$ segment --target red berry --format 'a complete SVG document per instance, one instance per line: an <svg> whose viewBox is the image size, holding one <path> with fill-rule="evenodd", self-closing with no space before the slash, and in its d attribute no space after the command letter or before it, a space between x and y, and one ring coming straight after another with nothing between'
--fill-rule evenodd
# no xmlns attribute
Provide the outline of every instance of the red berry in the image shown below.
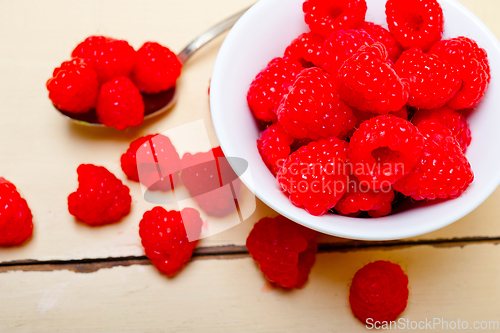
<svg viewBox="0 0 500 333"><path fill-rule="evenodd" d="M297 76L303 69L299 62L291 59L275 58L259 73L251 84L247 94L247 101L252 111L257 119L267 122L276 122L277 118L274 110L295 80Z"/></svg>
<svg viewBox="0 0 500 333"><path fill-rule="evenodd" d="M258 262L260 270L262 271L268 280L284 288L300 288L307 282L309 273L314 264L317 251L317 244L315 240L316 232L299 225L280 215L275 218L263 218L255 224L246 241L246 245L250 254L254 260Z"/></svg>
<svg viewBox="0 0 500 333"><path fill-rule="evenodd" d="M73 51L71 56L82 58L89 62L96 71L102 83L106 82L118 77L125 76L129 76L136 61L136 51L124 40L119 40L102 36L90 36L78 45Z"/></svg>
<svg viewBox="0 0 500 333"><path fill-rule="evenodd" d="M395 321L398 317L405 309L407 305L409 293L408 286L408 278L399 265L386 261L377 261L366 265L355 273L350 288L349 300L352 311L355 316L364 323L370 324Z"/></svg>
<svg viewBox="0 0 500 333"><path fill-rule="evenodd" d="M346 136L351 137L355 130L359 128L363 122L378 116L381 114L376 113L361 111L355 108L352 108L354 116L356 117L357 121L356 125L350 132L350 133ZM407 108L408 107L404 106L399 111L393 112L388 113L388 115L393 115L397 117L401 118L405 120L408 120L408 113Z"/></svg>
<svg viewBox="0 0 500 333"><path fill-rule="evenodd" d="M386 48L388 53L388 57L392 62L396 62L400 55L402 51L401 45L397 42L393 35L386 29L381 26L371 22L365 22L357 28L363 30L369 34L374 40L383 44Z"/></svg>
<svg viewBox="0 0 500 333"><path fill-rule="evenodd" d="M324 70L332 75L332 76L337 77L339 70L347 59L351 57L354 53L358 51L361 46L374 44L374 40L367 32L360 30L341 30L333 33L326 39L321 56L321 66Z"/></svg>
<svg viewBox="0 0 500 333"><path fill-rule="evenodd" d="M319 66L322 64L320 58L324 42L324 37L312 32L308 32L310 33L305 33L296 38L287 48L284 55L286 58L290 58L301 63L304 68Z"/></svg>
<svg viewBox="0 0 500 333"><path fill-rule="evenodd" d="M291 146L295 139L287 133L279 124L273 124L264 131L262 133L260 137L257 141L257 146L262 159L271 172L276 175L286 159L288 158L291 152Z"/></svg>
<svg viewBox="0 0 500 333"><path fill-rule="evenodd" d="M53 77L47 81L46 86L49 92L49 97L54 105L61 110L74 113L84 113L95 107L99 88L99 81L96 73L83 59L77 58L62 63L60 67L56 68L53 73Z"/></svg>
<svg viewBox="0 0 500 333"><path fill-rule="evenodd" d="M394 189L416 200L433 200L439 198L455 198L460 196L467 188L474 178L471 167L460 146L449 129L440 123L433 120L424 120L417 126L425 139L425 144L423 152L419 160L411 172L393 185Z"/></svg>
<svg viewBox="0 0 500 333"><path fill-rule="evenodd" d="M386 13L389 30L395 38L405 49L414 48L418 48L426 52L431 46L442 38L444 21L442 9L437 0L388 0L386 4Z"/></svg>
<svg viewBox="0 0 500 333"><path fill-rule="evenodd" d="M334 207L341 198L347 189L348 175L348 170L345 164L347 159L347 143L336 138L331 138L312 142L291 154L278 173L277 178L282 190L289 194L289 198L295 206L303 208L312 215L320 216L324 214L330 209Z"/></svg>
<svg viewBox="0 0 500 333"><path fill-rule="evenodd" d="M181 166L181 160L175 148L168 137L161 134L154 134L138 138L132 142L127 150L121 157L121 166L123 171L129 179L141 183L151 191L170 191L178 183Z"/></svg>
<svg viewBox="0 0 500 333"><path fill-rule="evenodd" d="M169 276L173 275L179 271L190 259L201 233L203 223L197 210L190 208L186 208L181 211L167 211L161 207L154 207L152 210L145 212L139 226L139 233L146 255L156 267L160 271Z"/></svg>
<svg viewBox="0 0 500 333"><path fill-rule="evenodd" d="M356 121L352 113L352 109L339 99L336 90L336 82L330 75L318 68L310 68L302 71L288 93L281 102L277 110L277 114L280 125L291 135L298 139L307 138L315 139L344 135L354 126Z"/></svg>
<svg viewBox="0 0 500 333"><path fill-rule="evenodd" d="M116 222L129 213L131 205L131 197L129 193L129 188L105 168L89 164L82 164L77 169L79 186L76 192L71 193L68 197L68 203L69 213L84 223L94 226L108 224Z"/></svg>
<svg viewBox="0 0 500 333"><path fill-rule="evenodd" d="M372 189L378 189L388 187L411 171L419 159L423 149L424 140L422 136L414 125L407 121L392 115L382 115L371 119L361 124L351 138L349 146L349 155L355 177L357 177L361 184Z"/></svg>
<svg viewBox="0 0 500 333"><path fill-rule="evenodd" d="M31 237L33 230L33 217L30 209L25 199L23 199L16 189L15 185L0 176L0 247L8 247L18 245L22 243L26 240Z"/></svg>
<svg viewBox="0 0 500 333"><path fill-rule="evenodd" d="M326 37L330 35L335 31L356 28L364 22L367 9L367 5L365 0L306 0L303 5L303 11L305 14L305 21L313 32L317 33Z"/></svg>
<svg viewBox="0 0 500 333"><path fill-rule="evenodd" d="M169 49L155 42L146 42L137 52L137 60L132 72L132 79L140 91L146 93L156 93L167 90L175 86L177 80L181 75L182 65L175 54Z"/></svg>
<svg viewBox="0 0 500 333"><path fill-rule="evenodd" d="M478 46L476 42L466 37L459 37L441 41L433 46L429 53L435 54L442 60L450 65L463 82L461 88L449 102L448 107L458 110L475 107L484 95L489 85L491 76L489 64L486 51Z"/></svg>
<svg viewBox="0 0 500 333"><path fill-rule="evenodd" d="M137 88L129 78L125 77L119 77L102 85L98 97L96 110L99 122L109 127L113 127L122 130L128 127L138 126L143 122L144 116L144 104L142 96Z"/></svg>
<svg viewBox="0 0 500 333"><path fill-rule="evenodd" d="M409 82L405 79L399 77L391 66L387 61L387 53L384 46L380 43L376 42L371 46L362 46L352 57L345 61L339 72L339 79L340 83L339 92L339 96L349 105L363 111L368 111L383 114L393 111L398 111L405 105L408 100L409 92Z"/></svg>

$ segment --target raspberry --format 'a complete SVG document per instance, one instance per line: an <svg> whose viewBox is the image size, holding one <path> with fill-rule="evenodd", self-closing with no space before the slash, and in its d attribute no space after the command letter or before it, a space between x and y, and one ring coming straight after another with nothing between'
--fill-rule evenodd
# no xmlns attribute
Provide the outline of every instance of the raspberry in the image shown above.
<svg viewBox="0 0 500 333"><path fill-rule="evenodd" d="M418 48L426 52L431 46L442 38L444 21L442 8L436 0L388 0L386 4L386 13L389 30L395 38L405 49L414 48Z"/></svg>
<svg viewBox="0 0 500 333"><path fill-rule="evenodd" d="M364 323L369 324L368 319L371 319L371 324L377 322L381 323L395 321L400 314L404 311L407 305L409 293L408 286L408 278L399 265L386 261L376 261L366 265L355 273L350 288L349 300L352 311L355 316Z"/></svg>
<svg viewBox="0 0 500 333"><path fill-rule="evenodd" d="M276 122L275 108L282 98L288 91L289 87L293 84L297 76L303 69L299 62L291 59L275 58L259 73L251 84L247 94L247 101L252 111L257 119L267 122Z"/></svg>
<svg viewBox="0 0 500 333"><path fill-rule="evenodd" d="M257 142L257 146L262 159L271 172L276 175L284 161L288 158L291 152L291 146L294 141L293 137L288 134L279 124L273 124L263 132Z"/></svg>
<svg viewBox="0 0 500 333"><path fill-rule="evenodd" d="M354 174L362 184L372 189L379 189L389 186L410 172L419 159L423 149L424 140L422 136L414 125L407 121L392 115L381 115L364 122L354 133L350 140L349 149L349 155L352 165Z"/></svg>
<svg viewBox="0 0 500 333"><path fill-rule="evenodd" d="M8 247L18 245L22 243L26 240L31 237L33 230L32 213L25 199L23 199L16 189L15 185L0 176L0 247Z"/></svg>
<svg viewBox="0 0 500 333"><path fill-rule="evenodd" d="M190 260L200 235L203 223L197 210L190 208L186 208L181 211L167 211L163 208L158 206L149 211L145 212L139 226L139 233L146 255L156 267L161 272L169 276L174 275Z"/></svg>
<svg viewBox="0 0 500 333"><path fill-rule="evenodd" d="M240 191L241 183L238 177L229 164L223 153L221 148L217 147L208 152L195 154L185 153L182 159L183 167L181 175L181 179L191 195L202 209L210 216L223 217L228 215L236 211L235 198Z"/></svg>
<svg viewBox="0 0 500 333"><path fill-rule="evenodd" d="M476 42L466 37L459 37L441 41L433 46L429 53L435 54L442 60L450 64L463 82L462 87L450 101L448 107L458 110L475 107L484 95L489 85L491 76L489 64L486 51L478 46Z"/></svg>
<svg viewBox="0 0 500 333"><path fill-rule="evenodd" d="M290 134L296 138L310 138L314 140L334 136L345 135L355 125L356 121L353 115L350 107L340 100L335 89L336 83L334 79L325 72L318 68L310 68L302 71L293 85L289 92L283 99L277 109L277 114L280 125Z"/></svg>
<svg viewBox="0 0 500 333"><path fill-rule="evenodd" d="M127 150L121 157L121 168L128 178L136 182L140 182L151 191L170 191L178 183L181 166L181 159L175 148L168 137L160 134L152 134L137 139L132 142Z"/></svg>
<svg viewBox="0 0 500 333"><path fill-rule="evenodd" d="M118 77L125 76L129 76L136 61L136 51L124 40L119 40L102 36L91 36L76 46L71 55L73 57L83 58L92 65L102 83L106 82Z"/></svg>
<svg viewBox="0 0 500 333"><path fill-rule="evenodd" d="M380 42L385 46L388 53L388 57L392 62L396 62L400 55L401 55L402 49L401 47L392 34L386 29L381 26L371 22L364 22L358 29L364 30L366 32L376 41Z"/></svg>
<svg viewBox="0 0 500 333"><path fill-rule="evenodd" d="M328 210L334 207L347 190L348 174L345 163L347 159L347 143L336 138L331 138L312 142L291 154L278 173L277 178L280 185L283 191L287 192L292 203L298 207L303 207L309 214L319 216L325 214Z"/></svg>
<svg viewBox="0 0 500 333"><path fill-rule="evenodd" d="M358 181L356 177L352 176L349 179L347 191L335 207L335 210L340 214L350 216L358 216L362 211L366 211L372 217L379 217L387 215L391 212L392 206L392 202L395 197L394 190L390 187L377 190L373 190L362 184Z"/></svg>
<svg viewBox="0 0 500 333"><path fill-rule="evenodd" d="M305 33L296 38L287 48L284 53L285 58L290 58L301 63L304 68L307 68L321 65L321 60L320 58L324 42L324 37L312 32L308 32L310 33Z"/></svg>
<svg viewBox="0 0 500 333"><path fill-rule="evenodd" d="M246 245L250 254L254 260L258 262L260 270L262 271L268 280L284 288L300 288L307 282L309 273L314 264L317 251L317 244L315 240L316 232L299 225L281 216L274 218L265 217L255 224L246 241Z"/></svg>
<svg viewBox="0 0 500 333"><path fill-rule="evenodd" d="M143 121L145 108L142 96L137 88L129 78L125 77L119 77L102 85L98 97L96 110L99 121L106 126L115 128L122 130L130 126L139 126Z"/></svg>
<svg viewBox="0 0 500 333"><path fill-rule="evenodd" d="M384 46L380 43L376 42L371 46L362 46L352 57L345 61L339 72L339 79L340 83L339 92L339 96L349 105L363 111L368 111L383 114L393 111L398 111L406 104L409 94L409 82L405 79L399 77L391 66L387 61L387 53Z"/></svg>
<svg viewBox="0 0 500 333"><path fill-rule="evenodd" d="M336 78L339 70L347 59L351 57L361 46L373 44L374 40L367 32L360 30L341 30L333 33L326 39L321 56L322 63L321 67L327 72Z"/></svg>
<svg viewBox="0 0 500 333"><path fill-rule="evenodd" d="M468 124L462 113L453 110L446 107L442 107L444 108L433 110L420 110L416 112L412 119L412 123L416 126L422 121L428 119L432 119L437 121L448 128L453 134L460 145L464 153L466 152L467 148L471 142L471 132Z"/></svg>
<svg viewBox="0 0 500 333"><path fill-rule="evenodd" d="M355 28L364 22L367 9L367 5L365 0L306 0L303 4L303 11L305 14L305 21L313 32L317 33L326 37L330 35L335 31Z"/></svg>
<svg viewBox="0 0 500 333"><path fill-rule="evenodd" d="M82 59L78 58L73 59L62 63L60 67L56 68L53 73L53 77L47 81L46 86L49 92L49 97L53 103L58 109L74 113L84 113L95 107L99 88L99 83L96 72Z"/></svg>
<svg viewBox="0 0 500 333"><path fill-rule="evenodd" d="M146 42L137 52L137 60L132 72L132 79L140 91L146 93L156 93L167 90L175 86L177 80L181 75L182 65L175 54L169 49L155 42Z"/></svg>
<svg viewBox="0 0 500 333"><path fill-rule="evenodd" d="M426 199L433 200L439 198L455 198L460 196L467 188L474 178L471 167L460 146L449 129L440 123L433 120L424 120L417 126L425 139L425 143L424 150L419 160L411 172L393 185L394 189L416 200L422 200Z"/></svg>
<svg viewBox="0 0 500 333"><path fill-rule="evenodd" d="M379 116L380 114L376 113L361 111L357 109L353 108L353 113L355 116L357 120L357 124L356 128L360 128L358 127L364 122L372 118ZM391 112L388 114L404 119L404 120L408 120L408 113L407 108L408 107L404 106L399 111Z"/></svg>
<svg viewBox="0 0 500 333"><path fill-rule="evenodd" d="M68 203L69 213L74 216L79 220L91 226L103 225L116 222L129 213L131 205L131 197L129 193L129 188L105 168L89 164L82 164L77 169L79 186L76 192L71 193L68 197Z"/></svg>
<svg viewBox="0 0 500 333"><path fill-rule="evenodd" d="M410 93L408 101L408 105L421 109L433 109L442 107L451 100L456 93L461 87L462 82L447 63L441 61L437 56L430 54L425 54L415 48L404 52L396 63L394 68L400 77L408 79L410 83Z"/></svg>

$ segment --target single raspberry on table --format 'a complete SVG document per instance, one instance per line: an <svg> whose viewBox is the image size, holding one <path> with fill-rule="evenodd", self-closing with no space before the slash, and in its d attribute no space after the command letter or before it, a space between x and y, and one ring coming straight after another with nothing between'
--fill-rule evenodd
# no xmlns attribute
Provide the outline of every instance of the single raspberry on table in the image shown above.
<svg viewBox="0 0 500 333"><path fill-rule="evenodd" d="M414 48L418 48L424 51L428 51L430 47L442 38L444 26L444 19L442 9L437 0L388 0L386 4L386 13L389 30L395 38L405 49Z"/></svg>
<svg viewBox="0 0 500 333"><path fill-rule="evenodd" d="M474 176L470 165L459 144L456 140L451 131L445 126L434 120L424 120L417 126L421 134L424 136L425 142L423 153L413 169L410 173L395 183L392 187L397 191L416 200L429 200L451 198L455 198L460 196L474 180Z"/></svg>
<svg viewBox="0 0 500 333"><path fill-rule="evenodd" d="M305 21L309 26L311 31L327 37L336 31L356 28L364 22L367 9L367 5L365 0L306 0L303 4L303 11L305 15Z"/></svg>
<svg viewBox="0 0 500 333"><path fill-rule="evenodd" d="M269 281L283 288L289 289L302 287L307 281L311 269L314 264L317 251L317 244L315 240L316 232L295 223L282 216L278 216L274 218L265 217L255 224L246 241L246 245L251 256L259 265L259 267Z"/></svg>
<svg viewBox="0 0 500 333"><path fill-rule="evenodd" d="M125 40L119 40L102 36L90 36L76 46L71 55L73 57L77 57L82 58L89 62L97 73L101 83L106 82L118 77L125 76L129 76L136 61L136 53L133 47Z"/></svg>
<svg viewBox="0 0 500 333"><path fill-rule="evenodd" d="M311 215L321 216L336 205L346 191L349 171L346 164L347 158L347 143L337 138L333 137L328 139L322 139L318 141L314 141L292 153L278 173L277 180L283 191L289 194L289 198L295 206L303 208Z"/></svg>
<svg viewBox="0 0 500 333"><path fill-rule="evenodd" d="M475 41L466 37L459 37L441 41L432 47L429 53L437 55L443 61L448 63L454 70L458 76L463 82L461 88L449 102L446 106L458 110L471 108L477 105L484 95L489 85L491 77L489 63L486 51L478 46Z"/></svg>
<svg viewBox="0 0 500 333"><path fill-rule="evenodd" d="M259 120L266 122L276 122L277 118L275 113L275 109L283 97L288 91L289 87L294 83L297 75L301 72L303 68L299 62L293 59L275 58L257 75L251 84L247 94L247 101L255 117Z"/></svg>
<svg viewBox="0 0 500 333"><path fill-rule="evenodd" d="M387 52L384 46L380 42L376 42L371 46L362 46L352 57L345 61L339 72L339 97L351 106L363 111L368 111L382 114L386 114L392 111L398 111L407 103L409 95L409 83L407 79L400 78L389 63L387 61Z"/></svg>
<svg viewBox="0 0 500 333"><path fill-rule="evenodd" d="M139 233L146 255L161 273L171 276L178 272L190 259L201 233L203 223L197 210L190 208L186 208L181 211L168 211L158 206L144 213L143 217L139 224Z"/></svg>
<svg viewBox="0 0 500 333"><path fill-rule="evenodd" d="M179 178L179 172L181 169L181 160L179 155L169 138L161 134L152 134L137 139L132 142L127 150L121 157L121 168L130 180L140 182L151 191L169 191L177 185Z"/></svg>
<svg viewBox="0 0 500 333"><path fill-rule="evenodd" d="M453 110L447 107L440 108L442 109L428 110L418 110L412 118L412 122L416 127L422 121L431 119L439 122L447 127L453 134L460 145L464 153L465 153L471 142L471 133L469 125L461 112Z"/></svg>
<svg viewBox="0 0 500 333"><path fill-rule="evenodd" d="M339 30L341 31L336 31L329 36L325 41L321 55L321 66L324 70L332 75L332 76L337 77L339 70L347 59L351 57L354 53L358 51L361 46L374 44L374 40L368 33L362 30Z"/></svg>
<svg viewBox="0 0 500 333"><path fill-rule="evenodd" d="M301 35L294 40L292 42L286 49L284 54L285 58L290 58L300 62L303 67L306 68L317 66L321 66L321 60L320 58L324 43L324 37L318 34L312 32L308 32Z"/></svg>
<svg viewBox="0 0 500 333"><path fill-rule="evenodd" d="M352 112L351 108L342 101L337 94L335 80L328 74L319 68L310 68L302 71L288 93L282 100L277 110L278 121L283 128L291 135L298 139L309 138L315 140L335 136L346 135L350 129L354 127L356 120Z"/></svg>
<svg viewBox="0 0 500 333"><path fill-rule="evenodd" d="M271 172L276 175L286 159L288 158L291 152L291 146L295 139L285 131L282 126L277 123L272 125L262 132L260 137L257 141L257 146L262 159Z"/></svg>
<svg viewBox="0 0 500 333"><path fill-rule="evenodd" d="M31 237L33 232L33 217L30 209L25 199L21 197L14 184L11 183L2 177L0 177L0 247L8 247L18 245Z"/></svg>
<svg viewBox="0 0 500 333"><path fill-rule="evenodd" d="M398 317L405 309L407 305L409 295L408 284L408 278L399 265L386 261L376 261L366 265L355 273L350 288L349 300L352 312L356 317L364 323L370 324L395 321Z"/></svg>
<svg viewBox="0 0 500 333"><path fill-rule="evenodd" d="M146 93L156 93L167 90L174 87L177 80L181 75L182 65L175 54L169 49L155 42L145 42L137 52L137 59L131 75L133 81L141 92Z"/></svg>
<svg viewBox="0 0 500 333"><path fill-rule="evenodd" d="M53 72L53 77L47 81L46 86L49 92L49 97L54 105L61 110L73 113L84 113L95 107L99 90L99 83L97 75L90 65L86 63L83 59L77 58L62 63L60 67L56 68Z"/></svg>
<svg viewBox="0 0 500 333"><path fill-rule="evenodd" d="M74 216L80 221L92 226L103 225L116 222L129 213L131 206L131 198L129 188L104 167L97 166L89 164L82 164L77 169L79 186L77 190L68 196L68 205L69 213Z"/></svg>
<svg viewBox="0 0 500 333"><path fill-rule="evenodd" d="M120 131L126 128L140 125L143 121L145 108L142 96L137 88L129 78L125 77L119 77L102 85L98 97L96 109L99 122L108 127L114 127Z"/></svg>
<svg viewBox="0 0 500 333"><path fill-rule="evenodd" d="M371 22L365 22L357 28L363 30L369 34L374 40L379 42L383 44L386 48L388 53L388 59L392 61L392 62L396 62L401 54L402 50L401 46L394 37L388 30L381 26Z"/></svg>
<svg viewBox="0 0 500 333"><path fill-rule="evenodd" d="M387 187L391 185L409 173L416 164L423 150L424 140L422 136L414 125L407 121L392 115L381 115L364 122L360 126L351 137L349 145L349 156L354 174L362 184L372 189L379 189Z"/></svg>

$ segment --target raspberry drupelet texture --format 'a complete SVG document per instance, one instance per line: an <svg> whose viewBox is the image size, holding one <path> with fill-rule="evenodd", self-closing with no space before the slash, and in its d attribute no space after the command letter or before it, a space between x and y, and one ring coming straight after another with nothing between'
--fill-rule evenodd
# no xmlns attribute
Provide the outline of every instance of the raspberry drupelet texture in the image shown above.
<svg viewBox="0 0 500 333"><path fill-rule="evenodd" d="M347 190L348 175L349 171L346 166L347 156L347 143L335 137L312 142L291 154L278 173L277 180L283 191L289 194L289 198L294 205L305 209L309 214L319 216L323 215L330 209L334 207Z"/></svg>
<svg viewBox="0 0 500 333"><path fill-rule="evenodd" d="M178 272L190 259L201 233L203 223L197 210L190 208L186 208L181 211L167 211L163 208L158 206L145 213L139 225L139 233L146 255L161 273L171 276Z"/></svg>
<svg viewBox="0 0 500 333"><path fill-rule="evenodd" d="M26 201L18 192L14 184L11 183L2 177L0 177L0 247L7 247L19 245L29 238L30 238L33 232L33 217L30 209Z"/></svg>
<svg viewBox="0 0 500 333"><path fill-rule="evenodd" d="M181 169L181 160L178 153L168 137L160 134L152 134L137 139L132 142L127 150L121 157L121 168L130 180L140 182L151 191L169 191L178 184L179 176L179 172Z"/></svg>
<svg viewBox="0 0 500 333"><path fill-rule="evenodd" d="M99 81L96 73L89 64L82 59L78 58L73 59L62 63L60 67L56 68L53 72L53 77L47 81L46 86L49 92L49 97L54 105L61 110L74 113L84 113L95 107L99 90Z"/></svg>
<svg viewBox="0 0 500 333"><path fill-rule="evenodd" d="M133 81L141 92L146 93L156 93L167 90L174 87L177 80L181 75L182 65L175 54L169 49L155 42L145 42L137 52L137 58L131 77Z"/></svg>
<svg viewBox="0 0 500 333"><path fill-rule="evenodd" d="M327 37L337 30L343 30L356 28L364 22L367 9L367 5L365 0L306 0L303 4L303 11L305 15L305 21L309 26L311 31Z"/></svg>
<svg viewBox="0 0 500 333"><path fill-rule="evenodd" d="M259 73L251 84L247 94L247 101L253 113L256 118L265 122L276 122L277 118L275 113L275 109L283 97L288 91L289 87L293 84L298 74L302 71L303 67L298 61L291 59L275 58Z"/></svg>
<svg viewBox="0 0 500 333"><path fill-rule="evenodd" d="M453 110L447 107L440 108L442 109L428 110L418 110L412 118L412 122L416 127L422 121L431 119L439 122L447 127L455 137L464 152L465 153L471 142L471 132L468 124L465 118L460 111Z"/></svg>
<svg viewBox="0 0 500 333"><path fill-rule="evenodd" d="M405 49L418 48L424 51L428 51L430 47L442 38L444 22L443 11L437 0L388 0L386 4L386 13L389 30L395 38L402 46Z"/></svg>
<svg viewBox="0 0 500 333"><path fill-rule="evenodd" d="M466 37L459 37L441 41L432 47L429 53L435 54L442 60L452 66L457 75L463 82L461 88L450 101L447 106L456 110L471 108L477 105L484 95L489 85L491 76L489 64L486 51L478 46L476 42Z"/></svg>
<svg viewBox="0 0 500 333"><path fill-rule="evenodd" d="M374 40L379 42L383 44L386 48L388 53L388 59L392 61L392 62L396 62L401 54L402 50L401 46L396 40L389 31L381 26L371 22L365 22L357 29L363 30L369 34Z"/></svg>
<svg viewBox="0 0 500 333"><path fill-rule="evenodd" d="M125 77L119 77L102 85L98 96L96 110L99 122L108 127L114 127L119 130L123 130L128 127L132 127L140 125L143 121L144 117L145 108L142 96L137 88L129 78Z"/></svg>
<svg viewBox="0 0 500 333"><path fill-rule="evenodd" d="M392 202L395 197L394 190L390 187L377 190L368 189L368 186L361 184L355 176L350 176L349 179L347 191L335 207L335 210L340 214L348 216L357 216L363 211L367 212L372 217L379 217L387 215L391 212L392 206Z"/></svg>
<svg viewBox="0 0 500 333"><path fill-rule="evenodd" d="M379 189L387 187L391 185L409 173L418 161L423 150L424 139L415 126L405 120L392 115L381 115L364 122L360 126L354 133L351 138L349 146L349 156L352 166L354 174L362 184L372 189Z"/></svg>
<svg viewBox="0 0 500 333"><path fill-rule="evenodd" d="M125 76L129 76L136 61L136 53L132 46L130 46L126 40L119 40L102 36L90 36L77 45L70 56L82 58L89 62L96 71L101 83L103 83L118 77Z"/></svg>
<svg viewBox="0 0 500 333"><path fill-rule="evenodd" d="M278 121L283 128L291 135L298 139L309 138L315 140L322 138L345 135L348 131L354 127L356 120L352 112L351 108L342 101L337 94L335 80L328 74L319 68L310 68L302 71L288 93L282 100L277 110Z"/></svg>
<svg viewBox="0 0 500 333"><path fill-rule="evenodd" d="M387 61L387 53L385 47L380 43L376 42L371 46L362 46L352 57L345 61L339 72L339 97L351 106L363 111L386 114L392 111L398 111L407 103L409 95L409 83L407 79L400 78L389 63Z"/></svg>
<svg viewBox="0 0 500 333"><path fill-rule="evenodd" d="M455 95L462 85L462 80L453 72L453 68L448 64L440 60L437 56L430 54L425 54L421 51L417 49L412 49L404 52L396 63L394 68L399 76L407 79L410 83L410 93L408 101L408 105L420 109L433 109L442 107L448 103Z"/></svg>
<svg viewBox="0 0 500 333"><path fill-rule="evenodd" d="M411 196L414 200L455 198L460 196L474 180L474 176L471 167L460 146L451 132L447 127L434 120L425 120L419 123L418 128L424 137L425 143L424 150L419 160L411 172L393 185L394 189L407 196Z"/></svg>
<svg viewBox="0 0 500 333"><path fill-rule="evenodd" d="M355 273L350 288L349 301L353 314L362 322L368 324L378 322L388 322L395 321L398 317L405 309L407 305L409 295L408 284L408 278L399 265L386 261L375 261L365 266Z"/></svg>
<svg viewBox="0 0 500 333"><path fill-rule="evenodd" d="M321 53L323 48L324 42L324 37L318 34L312 32L308 32L301 35L294 40L292 42L285 51L284 58L290 58L299 62L300 62L303 67L306 68L317 66L321 66Z"/></svg>
<svg viewBox="0 0 500 333"><path fill-rule="evenodd" d="M309 273L314 264L317 251L317 244L315 240L316 232L299 225L289 220L282 216L278 216L274 218L263 218L255 224L246 241L246 245L251 256L259 265L259 267L269 281L283 288L300 288L307 282Z"/></svg>
<svg viewBox="0 0 500 333"><path fill-rule="evenodd" d="M321 66L326 72L330 73L333 77L337 77L339 70L346 60L351 57L354 53L358 51L361 46L374 44L374 40L368 33L362 30L340 30L331 34L325 41L321 55Z"/></svg>
<svg viewBox="0 0 500 333"><path fill-rule="evenodd" d="M116 222L129 213L131 206L131 197L129 193L129 188L104 167L97 166L89 164L82 164L77 169L79 185L77 191L70 194L68 198L68 203L69 213L74 216L80 221L93 226L109 224Z"/></svg>
<svg viewBox="0 0 500 333"><path fill-rule="evenodd" d="M286 159L288 158L291 152L291 146L295 139L285 131L282 126L277 123L272 125L262 132L260 137L257 141L257 146L262 159L271 172L276 175Z"/></svg>

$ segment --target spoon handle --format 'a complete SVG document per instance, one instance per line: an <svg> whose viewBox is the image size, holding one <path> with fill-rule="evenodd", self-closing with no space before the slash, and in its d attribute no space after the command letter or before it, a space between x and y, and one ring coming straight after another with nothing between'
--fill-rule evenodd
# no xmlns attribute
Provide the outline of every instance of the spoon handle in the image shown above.
<svg viewBox="0 0 500 333"><path fill-rule="evenodd" d="M181 51L178 55L179 61L183 64L198 50L203 46L215 38L231 28L238 20L250 7L237 13L216 25L198 37L194 40Z"/></svg>

